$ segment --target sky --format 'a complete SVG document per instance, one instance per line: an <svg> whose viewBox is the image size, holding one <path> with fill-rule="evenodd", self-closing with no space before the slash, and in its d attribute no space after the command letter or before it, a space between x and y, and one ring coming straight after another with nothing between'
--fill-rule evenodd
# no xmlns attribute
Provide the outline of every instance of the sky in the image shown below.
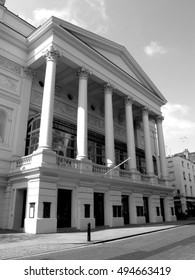
<svg viewBox="0 0 195 280"><path fill-rule="evenodd" d="M195 19L195 0L189 0L82 0L35 0L31 1L23 0L6 0L5 6L14 13L38 27L52 15L58 17L109 39L126 47L126 48L161 92L167 100L167 104L162 107L162 113L164 117L163 126L166 154L173 155L186 149L191 152L195 152L195 37L194 33Z"/></svg>

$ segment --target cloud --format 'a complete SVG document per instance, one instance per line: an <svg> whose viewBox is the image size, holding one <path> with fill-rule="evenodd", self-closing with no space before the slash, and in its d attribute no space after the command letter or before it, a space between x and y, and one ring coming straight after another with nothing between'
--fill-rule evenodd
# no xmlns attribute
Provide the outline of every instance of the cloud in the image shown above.
<svg viewBox="0 0 195 280"><path fill-rule="evenodd" d="M82 0L84 1L76 0L67 0L64 5L63 9L37 9L33 11L33 17L30 21L34 26L38 26L44 23L48 19L53 16L60 18L73 24L89 30L99 34L103 34L107 33L108 29L108 17L106 11L106 0Z"/></svg>
<svg viewBox="0 0 195 280"><path fill-rule="evenodd" d="M168 51L165 48L161 46L158 42L152 41L151 41L149 45L144 48L145 53L149 56L152 57L156 56L157 57L166 53Z"/></svg>
<svg viewBox="0 0 195 280"><path fill-rule="evenodd" d="M191 145L190 140L191 139L195 139L195 122L192 121L190 117L190 108L186 105L167 103L166 105L162 107L162 113L164 117L163 128L165 142L165 146L167 146L169 150L170 150L172 154L183 151L189 145Z"/></svg>

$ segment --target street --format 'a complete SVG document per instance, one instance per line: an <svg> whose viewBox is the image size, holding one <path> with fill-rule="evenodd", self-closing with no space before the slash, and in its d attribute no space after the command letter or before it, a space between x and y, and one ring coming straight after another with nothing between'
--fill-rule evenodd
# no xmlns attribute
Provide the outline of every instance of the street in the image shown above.
<svg viewBox="0 0 195 280"><path fill-rule="evenodd" d="M166 230L161 232L151 233L140 236L127 238L125 239L110 242L93 245L81 248L73 249L66 250L57 252L41 254L32 256L24 259L30 259L37 260L35 259L46 260L166 260L195 260L195 224L191 224L182 227L174 228L170 230Z"/></svg>

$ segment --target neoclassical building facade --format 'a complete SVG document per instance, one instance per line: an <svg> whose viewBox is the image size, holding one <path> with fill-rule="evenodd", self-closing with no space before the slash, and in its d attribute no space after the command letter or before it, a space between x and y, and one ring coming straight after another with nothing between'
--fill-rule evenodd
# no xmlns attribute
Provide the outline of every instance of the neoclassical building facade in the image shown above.
<svg viewBox="0 0 195 280"><path fill-rule="evenodd" d="M142 223L152 223L175 220L173 197L173 188L168 184L167 169L162 124L161 106L167 101L125 48L118 44L55 17L52 17L37 29L9 11L2 2L0 6L0 27L1 31L0 58L0 218L0 228L21 229L29 233L55 232L60 228L71 228L85 230L90 222L92 228L100 226L111 227Z"/></svg>

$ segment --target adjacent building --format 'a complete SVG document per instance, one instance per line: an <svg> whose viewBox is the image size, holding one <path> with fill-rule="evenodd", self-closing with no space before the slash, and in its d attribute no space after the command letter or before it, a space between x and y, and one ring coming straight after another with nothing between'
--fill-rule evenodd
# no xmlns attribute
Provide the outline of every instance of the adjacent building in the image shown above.
<svg viewBox="0 0 195 280"><path fill-rule="evenodd" d="M168 184L167 170L162 125L161 107L167 101L133 58L123 46L53 16L37 29L7 9L1 0L0 7L0 165L0 228L17 229L23 228L25 232L32 233L55 232L60 228L69 227L84 230L90 222L92 228L100 226L116 227L127 224L152 223L176 220L172 196L174 188Z"/></svg>
<svg viewBox="0 0 195 280"><path fill-rule="evenodd" d="M190 152L186 150L183 152L179 153L167 158L168 171L171 184L175 189L174 194L174 198L175 210L177 218L184 218L184 215L191 216L195 216L195 163L191 159L191 155L195 154Z"/></svg>

